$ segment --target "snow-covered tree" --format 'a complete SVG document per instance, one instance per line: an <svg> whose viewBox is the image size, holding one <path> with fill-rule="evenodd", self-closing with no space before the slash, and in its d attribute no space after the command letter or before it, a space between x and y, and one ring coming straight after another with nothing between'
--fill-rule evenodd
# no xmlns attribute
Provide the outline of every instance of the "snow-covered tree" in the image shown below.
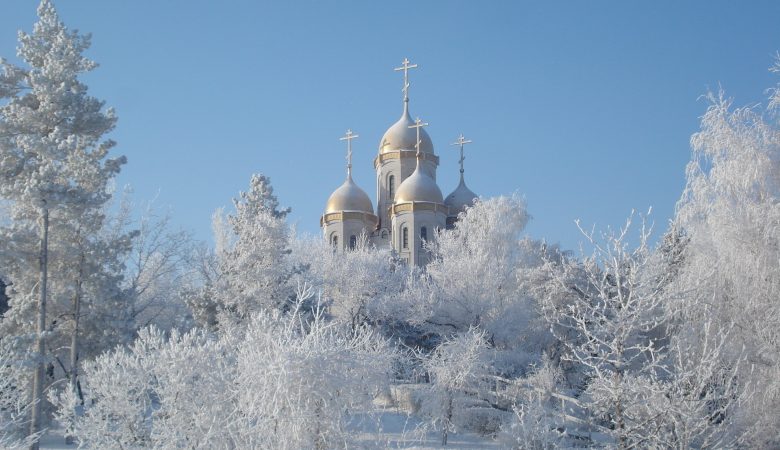
<svg viewBox="0 0 780 450"><path fill-rule="evenodd" d="M394 295L403 288L408 271L392 253L390 249L377 249L369 243L367 236L363 235L358 240L354 249L342 252L334 252L333 247L324 242L320 237L308 239L299 239L294 243L293 256L298 266L308 268L302 276L306 281L321 289L323 297L328 305L328 312L336 322L355 328L368 324L380 326L386 317L384 308L394 301Z"/></svg>
<svg viewBox="0 0 780 450"><path fill-rule="evenodd" d="M213 219L216 247L213 257L213 263L208 261L208 253L201 266L207 278L201 286L187 292L187 302L193 310L193 315L204 323L216 323L218 315L221 321L242 321L258 311L269 309L286 309L294 297L295 289L292 277L299 270L293 265L290 255L290 228L284 219L290 209L280 210L268 177L256 173L251 177L249 191L240 193L240 198L234 200L235 213L226 215L220 210L216 212Z"/></svg>
<svg viewBox="0 0 780 450"><path fill-rule="evenodd" d="M552 395L560 390L563 378L560 368L554 361L545 357L539 366L534 368L526 377L514 381L503 394L514 394L512 406L513 416L503 427L499 437L501 443L511 448L543 450L560 448L565 442L565 420L560 416L567 411L556 410L554 406L560 402Z"/></svg>
<svg viewBox="0 0 780 450"><path fill-rule="evenodd" d="M588 423L587 433L595 430L609 436L608 444L621 448L641 447L660 448L730 448L745 443L745 427L741 411L752 394L742 371L745 367L743 353L732 346L734 323L715 318L716 305L700 309L695 321L681 320L681 305L698 295L696 291L679 291L679 258L670 258L669 242L665 242L654 252L648 248L649 231L643 226L636 245L630 245L628 234L631 224L630 218L618 232L609 231L598 237L583 231L594 253L580 261L569 258L548 263L551 278L545 298L545 311L554 334L560 339L566 350L561 359L573 363L567 370L579 373L577 380L579 416L567 431L570 437L577 434L578 423Z"/></svg>
<svg viewBox="0 0 780 450"><path fill-rule="evenodd" d="M431 418L434 425L442 430L442 446L447 445L449 432L454 430L455 424L453 420L454 408L454 402L458 396L462 396L465 390L477 390L487 372L487 345L485 332L476 328L471 328L464 333L443 341L431 354L425 356L423 360L423 367L430 376L431 384L431 396L429 400Z"/></svg>
<svg viewBox="0 0 780 450"><path fill-rule="evenodd" d="M729 349L735 326L716 326L712 316L708 314L686 330L678 330L670 337L669 350L666 360L668 374L661 382L661 394L652 399L654 409L659 412L657 421L650 429L648 444L653 447L682 449L697 448L737 448L746 445L746 427L741 412L754 398L754 388L745 385L742 376L745 372L746 362L742 355L734 355Z"/></svg>
<svg viewBox="0 0 780 450"><path fill-rule="evenodd" d="M594 249L593 254L580 261L568 259L548 263L551 278L549 291L545 299L545 310L553 332L564 344L567 351L562 358L573 362L584 370L587 384L582 399L586 401L591 411L605 422L616 447L623 448L647 445L647 428L651 427L660 412L649 408L649 400L661 392L659 380L665 369L663 362L664 343L663 339L662 280L649 270L652 254L647 244L650 231L642 227L638 245L632 249L627 238L631 223L631 219L617 232L609 231L599 238L590 233L582 232Z"/></svg>
<svg viewBox="0 0 780 450"><path fill-rule="evenodd" d="M161 212L151 203L144 206L140 218L133 220L133 205L127 198L120 202L119 212L112 219L115 234L126 233L128 229L133 234L132 249L127 256L125 278L125 286L130 297L130 310L134 329L142 329L152 325L165 331L175 328L186 329L192 325L189 310L184 300L184 291L192 288L198 277L196 246L191 234L184 230L171 229L172 216L170 212Z"/></svg>
<svg viewBox="0 0 780 450"><path fill-rule="evenodd" d="M465 212L453 230L442 232L432 243L432 261L427 267L427 272L440 289L441 302L435 315L431 320L438 325L463 332L472 326L489 327L505 312L505 308L518 300L516 266L521 260L520 235L529 219L523 200L513 197L498 197L484 201L479 201Z"/></svg>
<svg viewBox="0 0 780 450"><path fill-rule="evenodd" d="M773 111L763 115L758 107L733 108L731 101L721 94L709 96L710 105L702 118L701 130L691 138L692 158L686 170L687 185L677 206L674 226L683 232L687 241L681 255L681 263L675 289L689 294L676 304L675 317L681 324L694 324L706 316L714 318L709 328L713 334L735 326L721 364L726 367L733 366L744 351L749 363L742 366L739 382L762 387L762 394L743 406L744 422L753 424L754 447L771 447L780 445L779 422L777 412L780 406L780 306L777 301L780 290L780 130L771 121ZM777 105L777 93L775 89L771 105Z"/></svg>
<svg viewBox="0 0 780 450"><path fill-rule="evenodd" d="M79 76L94 69L97 65L82 54L90 46L90 37L67 30L49 0L42 0L38 9L39 18L31 35L20 31L18 55L29 67L20 69L3 60L3 72L0 76L0 92L7 101L0 109L0 196L11 201L15 214L12 229L6 229L2 240L15 239L14 249L4 250L5 256L24 254L32 260L32 231L37 227L38 267L32 272L38 274L37 281L32 284L29 276L10 279L14 287L11 298L12 311L36 311L35 330L36 367L34 373L33 396L36 400L32 410L31 435L40 430L45 356L45 333L53 321L47 318L47 304L49 292L49 244L59 245L65 255L69 251L65 243L52 240L64 238L67 232L60 236L50 235L50 225L63 224L61 230L68 228L65 224L93 208L102 206L110 194L105 188L107 180L115 175L125 161L124 157L108 159L108 152L115 142L102 138L115 126L116 118L112 110L104 108L104 103L88 95L86 86L79 81ZM72 234L79 234L79 226L70 226ZM80 281L71 280L78 290ZM75 267L80 266L77 260L70 263ZM30 306L36 297L37 306ZM61 286L69 282L61 279Z"/></svg>
<svg viewBox="0 0 780 450"><path fill-rule="evenodd" d="M182 335L175 332L168 339L156 329L145 329L130 347L103 355L85 367L84 391L87 398L84 414L77 418L71 433L78 438L80 445L97 448L271 448L278 449L347 447L351 441L344 427L350 411L367 408L376 393L386 385L393 356L385 341L364 327L348 332L326 321L321 312L300 309L311 294L310 289L301 288L291 311L265 310L254 314L245 326L223 328L218 336L196 329ZM65 390L59 398L61 420L70 421L69 392Z"/></svg>
<svg viewBox="0 0 780 450"><path fill-rule="evenodd" d="M18 352L12 349L13 339L2 339L0 343L0 448L9 449L26 448L39 437L35 435L28 435L30 402L25 386L29 383L29 370L25 365L25 359L18 357Z"/></svg>
<svg viewBox="0 0 780 450"><path fill-rule="evenodd" d="M516 196L493 198L477 202L462 214L454 229L441 232L431 244L432 261L425 270L432 286L427 314L417 314L428 329L441 335L467 331L470 327L478 327L485 331L492 347L506 353L495 361L504 372L521 372L539 359L552 340L540 311L535 287L543 276L544 255L555 253L555 249L528 238L520 238L529 218L523 199Z"/></svg>

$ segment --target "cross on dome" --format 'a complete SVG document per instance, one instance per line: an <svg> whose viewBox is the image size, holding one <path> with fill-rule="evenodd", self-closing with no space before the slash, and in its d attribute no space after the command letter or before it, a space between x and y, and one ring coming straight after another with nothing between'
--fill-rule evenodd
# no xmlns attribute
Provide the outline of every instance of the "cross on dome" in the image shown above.
<svg viewBox="0 0 780 450"><path fill-rule="evenodd" d="M420 148L421 141L420 136L420 128L430 125L426 122L422 122L420 118L416 117L415 124L407 127L416 129L416 156L419 161L421 155Z"/></svg>
<svg viewBox="0 0 780 450"><path fill-rule="evenodd" d="M351 129L348 129L344 137L338 139L342 141L347 140L347 156L346 158L348 163L347 168L348 175L351 176L352 160L352 148L351 141L360 136L353 133Z"/></svg>
<svg viewBox="0 0 780 450"><path fill-rule="evenodd" d="M464 162L465 158L464 153L464 146L473 142L464 138L462 132L456 142L451 144L451 145L460 147L460 157L459 161L460 167L460 173L463 174L464 172Z"/></svg>
<svg viewBox="0 0 780 450"><path fill-rule="evenodd" d="M394 69L395 71L399 71L403 70L404 74L404 86L402 90L404 93L404 102L408 102L408 89L410 85L408 79L408 70L419 67L417 64L411 64L407 57L402 62L402 66Z"/></svg>

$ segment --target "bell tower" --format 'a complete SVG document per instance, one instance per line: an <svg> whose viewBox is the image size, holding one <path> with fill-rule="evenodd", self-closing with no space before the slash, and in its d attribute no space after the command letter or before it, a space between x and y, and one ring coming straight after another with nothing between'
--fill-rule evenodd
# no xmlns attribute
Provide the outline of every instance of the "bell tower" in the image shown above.
<svg viewBox="0 0 780 450"><path fill-rule="evenodd" d="M387 130L379 144L378 154L374 161L374 165L377 175L376 181L377 191L377 207L376 214L379 220L378 232L374 235L378 244L390 245L392 237L391 216L390 210L394 203L395 196L400 186L416 169L419 149L420 169L435 181L439 158L434 153L432 141L425 130L420 129L419 144L413 121L409 112L409 70L417 68L418 64L413 64L405 57L401 66L394 69L396 71L403 71L404 76L403 93L403 111L400 119Z"/></svg>

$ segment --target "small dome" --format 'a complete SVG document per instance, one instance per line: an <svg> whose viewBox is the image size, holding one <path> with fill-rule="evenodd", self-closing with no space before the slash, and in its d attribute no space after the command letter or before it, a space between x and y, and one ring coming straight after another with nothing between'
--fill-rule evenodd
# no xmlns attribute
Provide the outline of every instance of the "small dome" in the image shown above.
<svg viewBox="0 0 780 450"><path fill-rule="evenodd" d="M365 192L353 182L351 176L348 176L346 181L332 193L327 202L325 213L345 211L359 211L373 214L373 207L371 201Z"/></svg>
<svg viewBox="0 0 780 450"><path fill-rule="evenodd" d="M463 211L468 206L472 206L478 197L478 196L467 187L461 174L460 182L456 189L450 194L446 198L444 202L450 209L452 214L455 215Z"/></svg>
<svg viewBox="0 0 780 450"><path fill-rule="evenodd" d="M443 203L443 199L441 191L434 180L420 169L418 161L418 166L412 174L402 182L398 188L394 198L394 203L411 202L424 202Z"/></svg>
<svg viewBox="0 0 780 450"><path fill-rule="evenodd" d="M405 104L403 113L400 119L386 131L380 142L379 149L380 154L398 150L416 150L417 131L413 128L408 127L415 124L408 112L408 106ZM433 154L433 144L425 129L420 129L420 152Z"/></svg>

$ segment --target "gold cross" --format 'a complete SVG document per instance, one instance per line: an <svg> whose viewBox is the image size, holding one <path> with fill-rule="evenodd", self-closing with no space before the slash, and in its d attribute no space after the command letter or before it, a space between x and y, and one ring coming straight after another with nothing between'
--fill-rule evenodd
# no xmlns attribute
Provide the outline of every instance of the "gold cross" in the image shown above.
<svg viewBox="0 0 780 450"><path fill-rule="evenodd" d="M416 153L418 160L421 155L420 148L421 141L420 138L420 129L430 124L422 122L419 117L415 120L415 124L407 127L410 128L416 128L416 136L417 140L416 143L416 147L417 153Z"/></svg>
<svg viewBox="0 0 780 450"><path fill-rule="evenodd" d="M460 157L459 161L460 165L460 174L464 173L464 162L465 158L464 153L464 145L472 143L472 141L464 138L463 134L460 134L456 142L450 145L460 146Z"/></svg>
<svg viewBox="0 0 780 450"><path fill-rule="evenodd" d="M347 159L346 157L348 163L347 167L349 176L351 174L352 148L351 141L360 136L355 134L349 128L344 137L339 138L339 140L347 140Z"/></svg>
<svg viewBox="0 0 780 450"><path fill-rule="evenodd" d="M394 69L395 71L399 71L403 70L404 74L404 87L401 89L404 93L404 101L408 101L408 89L410 85L408 81L408 70L419 67L417 64L411 64L407 57L402 62L402 66Z"/></svg>

